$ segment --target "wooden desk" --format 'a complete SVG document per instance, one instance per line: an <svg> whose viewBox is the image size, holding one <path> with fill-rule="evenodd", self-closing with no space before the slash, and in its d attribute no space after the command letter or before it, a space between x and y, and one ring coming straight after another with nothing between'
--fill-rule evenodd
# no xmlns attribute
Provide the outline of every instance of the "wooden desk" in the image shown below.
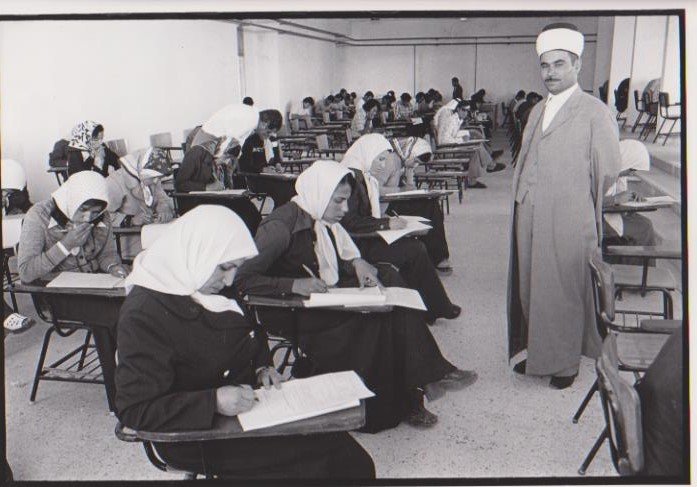
<svg viewBox="0 0 697 487"><path fill-rule="evenodd" d="M281 161L280 164L284 167L289 168L291 172L295 172L300 173L306 168L313 164L317 159L315 158L301 158L299 159L290 159ZM297 171L294 170L297 169Z"/></svg>
<svg viewBox="0 0 697 487"><path fill-rule="evenodd" d="M651 212L663 208L667 208L673 206L676 202L663 202L651 203L645 202L638 205L612 205L604 206L602 211L605 213L620 213Z"/></svg>
<svg viewBox="0 0 697 487"><path fill-rule="evenodd" d="M355 306L345 307L347 306L334 306L306 308L304 302L308 297L296 295L292 295L284 297L272 297L248 295L243 298L243 302L247 305L253 307L262 307L283 308L291 310L299 309L314 310L329 310L366 313L377 312L389 312L393 310L393 306L389 305Z"/></svg>
<svg viewBox="0 0 697 487"><path fill-rule="evenodd" d="M494 129L498 127L498 114L499 104L495 103L487 102L488 103L483 103L479 105L479 111L489 113L493 113L493 116L492 120Z"/></svg>
<svg viewBox="0 0 697 487"><path fill-rule="evenodd" d="M456 193L456 190L429 190L423 193L413 194L400 194L384 195L380 197L380 203L387 203L401 201L424 199L446 198L452 194Z"/></svg>
<svg viewBox="0 0 697 487"><path fill-rule="evenodd" d="M298 174L286 173L253 173L241 172L237 175L244 177L248 188L256 194L262 201L260 211L263 210L267 195L273 200L274 208L277 208L288 202L292 197L296 195L295 188L295 182L298 178Z"/></svg>
<svg viewBox="0 0 697 487"><path fill-rule="evenodd" d="M180 442L223 440L229 439L278 436L320 434L332 432L349 431L361 428L365 423L365 403L362 399L359 406L293 422L247 432L243 431L237 417L231 417L216 415L211 429L206 430L159 433L155 432L137 431L118 425L116 431L117 437L125 441Z"/></svg>
<svg viewBox="0 0 697 487"><path fill-rule="evenodd" d="M210 191L201 193L195 192L191 193L175 192L173 195L175 199L179 217L199 205L217 205L224 206L235 212L244 222L250 231L252 235L254 235L261 220L261 215L258 209L250 199L251 194L247 191L241 194Z"/></svg>
<svg viewBox="0 0 697 487"><path fill-rule="evenodd" d="M114 411L115 386L114 375L115 371L116 327L120 308L126 297L125 289L97 289L49 288L41 285L16 283L15 292L31 294L40 316L52 325L46 332L35 375L31 395L31 402L35 398L40 380L101 384L105 386L109 408ZM55 332L61 336L68 336L80 329L87 330L93 337L99 361L98 365L89 370L85 370L91 364L84 364L89 342L67 354L47 367L44 364L51 334ZM60 369L63 364L79 353L83 356L79 362ZM41 312L44 304L48 306L50 318ZM101 379L98 371L101 365Z"/></svg>
<svg viewBox="0 0 697 487"><path fill-rule="evenodd" d="M443 170L436 170L423 173L415 173L414 177L417 188L420 188L422 183L426 182L431 190L434 185L444 186L447 191L448 189L448 180L455 179L457 190L459 203L462 203L464 190L468 176L467 172L460 170L461 171Z"/></svg>
<svg viewBox="0 0 697 487"><path fill-rule="evenodd" d="M67 166L62 168L56 167L51 167L46 171L50 174L54 174L55 177L59 186L68 179L68 170Z"/></svg>

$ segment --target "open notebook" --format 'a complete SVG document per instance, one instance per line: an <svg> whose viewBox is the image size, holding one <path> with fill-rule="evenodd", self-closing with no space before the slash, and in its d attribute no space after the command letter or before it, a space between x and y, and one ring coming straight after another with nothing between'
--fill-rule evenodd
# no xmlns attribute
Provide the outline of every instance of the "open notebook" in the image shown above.
<svg viewBox="0 0 697 487"><path fill-rule="evenodd" d="M280 389L272 388L267 390L262 388L255 391L255 403L252 409L237 416L243 430L247 431L270 427L358 406L361 399L372 397L374 393L368 389L354 371L345 371L320 375L308 378L292 380L284 383Z"/></svg>
<svg viewBox="0 0 697 487"><path fill-rule="evenodd" d="M407 219L407 225L405 228L397 230L381 230L377 232L378 234L388 245L407 235L417 232L422 232L430 230L432 227L419 220L412 217L412 219ZM403 215L401 218L405 218Z"/></svg>
<svg viewBox="0 0 697 487"><path fill-rule="evenodd" d="M71 272L65 271L60 273L57 277L47 284L47 287L56 288L71 288L94 289L106 289L123 288L125 285L125 279L104 273L93 273Z"/></svg>
<svg viewBox="0 0 697 487"><path fill-rule="evenodd" d="M311 293L310 298L304 301L305 308L342 306L349 307L377 306L398 306L426 311L426 307L419 293L413 289L397 287L390 287L384 288L374 287L354 288L330 288L327 293Z"/></svg>

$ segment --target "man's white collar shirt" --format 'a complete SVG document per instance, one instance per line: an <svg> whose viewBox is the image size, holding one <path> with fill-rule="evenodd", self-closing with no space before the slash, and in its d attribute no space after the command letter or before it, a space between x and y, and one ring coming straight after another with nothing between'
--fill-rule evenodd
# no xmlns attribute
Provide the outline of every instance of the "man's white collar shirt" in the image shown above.
<svg viewBox="0 0 697 487"><path fill-rule="evenodd" d="M546 99L542 125L543 132L547 129L558 112L571 96L578 87L578 83L575 84L563 91L555 95L549 93L547 100Z"/></svg>

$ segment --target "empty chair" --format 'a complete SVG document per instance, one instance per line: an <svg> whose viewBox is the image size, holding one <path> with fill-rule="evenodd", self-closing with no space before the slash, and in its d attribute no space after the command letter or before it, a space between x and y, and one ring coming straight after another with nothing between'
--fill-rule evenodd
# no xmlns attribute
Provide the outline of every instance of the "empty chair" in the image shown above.
<svg viewBox="0 0 697 487"><path fill-rule="evenodd" d="M670 104L669 95L667 92L659 92L659 111L660 115L663 120L657 132L653 141L655 143L659 136L667 119L673 121L668 132L665 136L663 144L664 146L674 127L677 122L681 117L681 102ZM680 107L676 110L670 110L675 107Z"/></svg>
<svg viewBox="0 0 697 487"><path fill-rule="evenodd" d="M106 142L107 147L113 151L117 156L122 157L128 153L127 146L125 139L115 139Z"/></svg>

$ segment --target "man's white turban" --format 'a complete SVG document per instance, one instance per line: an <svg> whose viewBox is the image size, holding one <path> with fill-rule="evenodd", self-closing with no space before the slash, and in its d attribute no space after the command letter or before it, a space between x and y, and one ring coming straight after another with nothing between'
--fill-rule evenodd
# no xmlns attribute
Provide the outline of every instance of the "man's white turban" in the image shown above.
<svg viewBox="0 0 697 487"><path fill-rule="evenodd" d="M536 43L536 50L539 57L546 52L554 50L564 50L576 54L579 58L583 52L584 44L584 36L571 24L553 24L548 26L538 35Z"/></svg>

